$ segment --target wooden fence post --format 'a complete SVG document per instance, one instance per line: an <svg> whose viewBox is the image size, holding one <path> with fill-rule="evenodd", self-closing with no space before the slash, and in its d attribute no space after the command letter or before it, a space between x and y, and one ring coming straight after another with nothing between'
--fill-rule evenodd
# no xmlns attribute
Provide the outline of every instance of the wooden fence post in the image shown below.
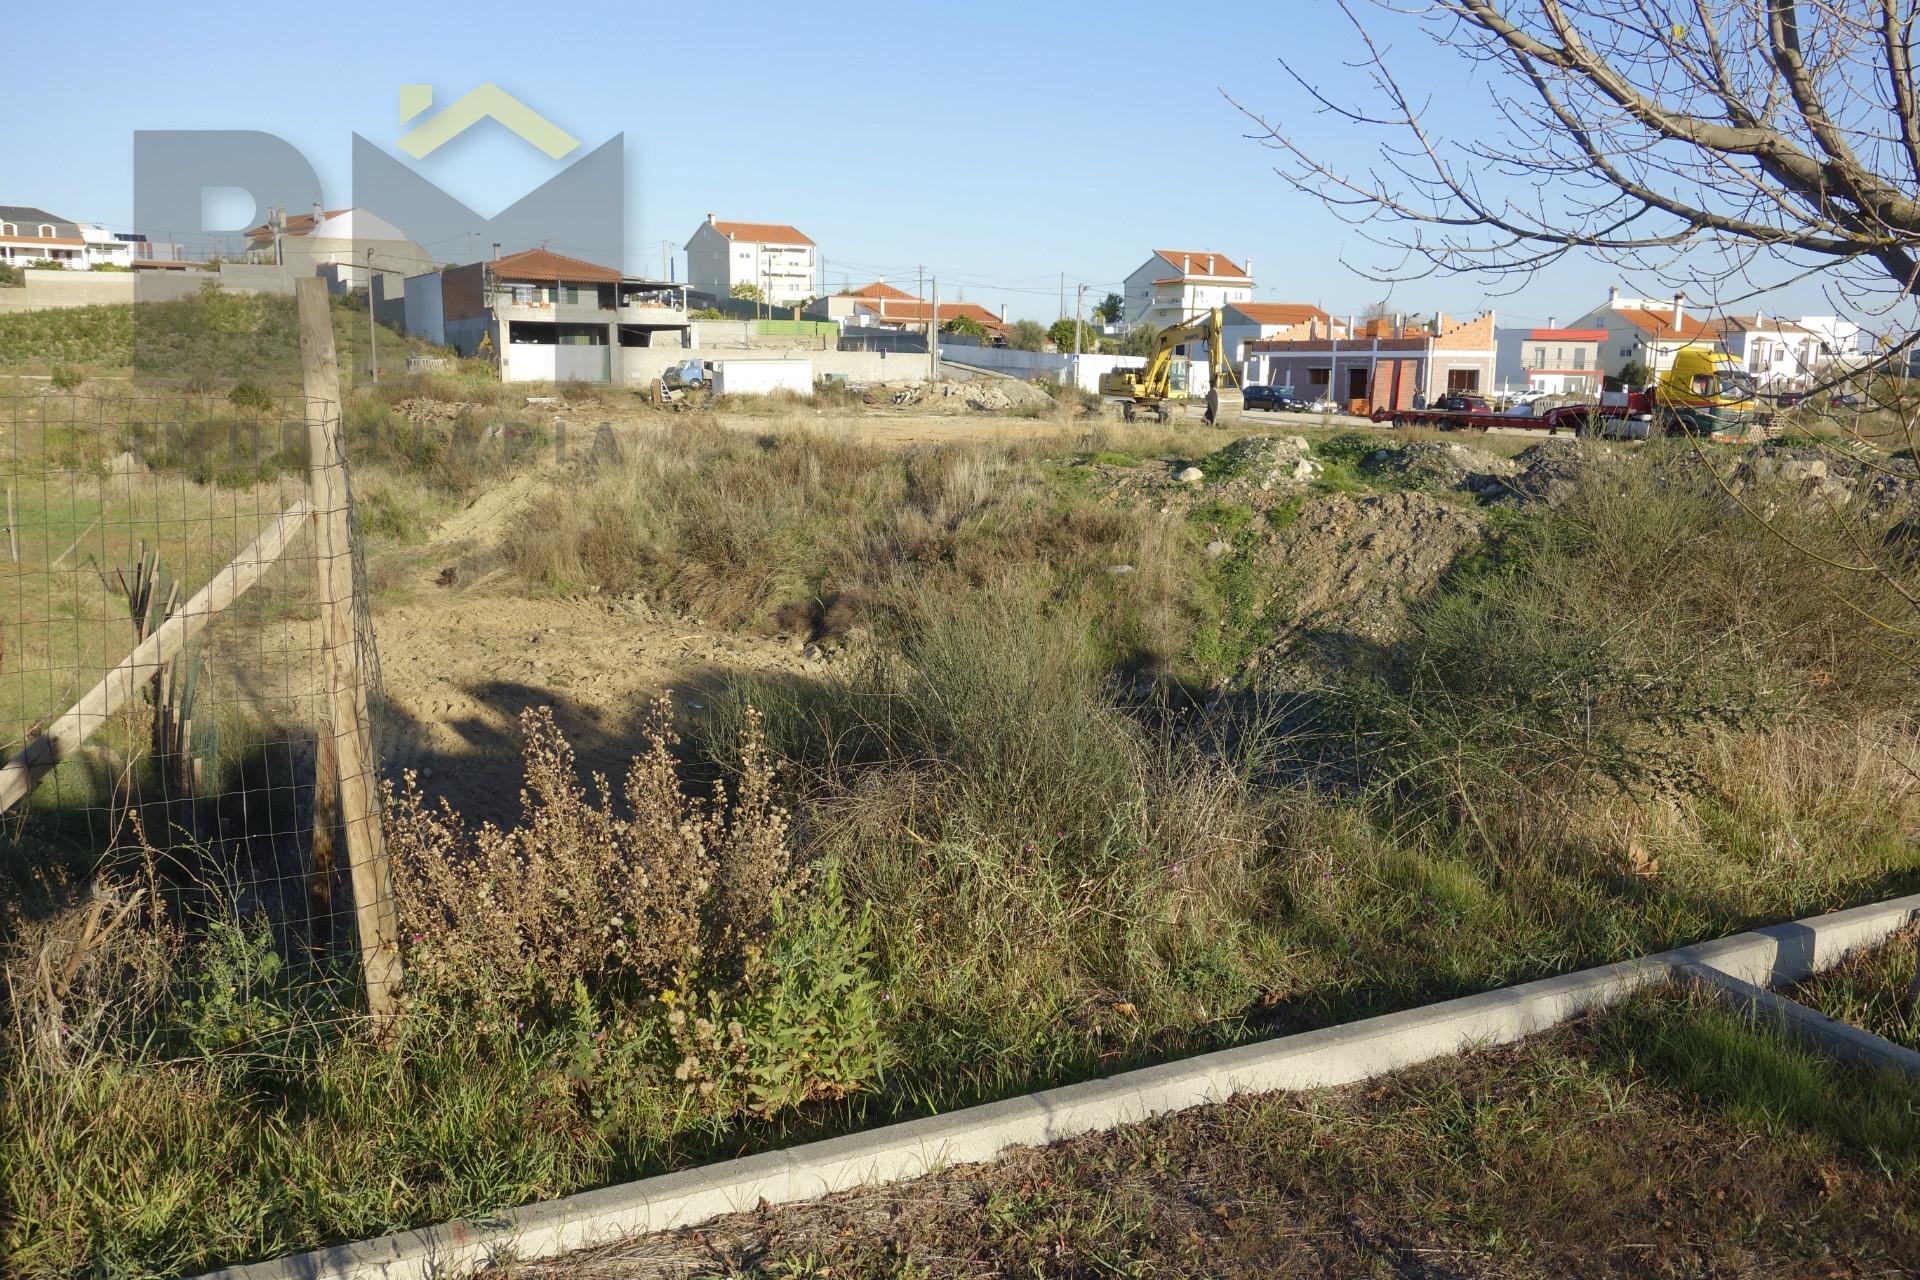
<svg viewBox="0 0 1920 1280"><path fill-rule="evenodd" d="M396 1015L402 975L397 908L380 820L363 663L355 621L353 562L341 424L344 411L326 283L316 276L297 280L296 291L310 457L309 467L321 635L329 701L320 732L332 734L338 773L338 800L345 837L369 1012L384 1031Z"/></svg>

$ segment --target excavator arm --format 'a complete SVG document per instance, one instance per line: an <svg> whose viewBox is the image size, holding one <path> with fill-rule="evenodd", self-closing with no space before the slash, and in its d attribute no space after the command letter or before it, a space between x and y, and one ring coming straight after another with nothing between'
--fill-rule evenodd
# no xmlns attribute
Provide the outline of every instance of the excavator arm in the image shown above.
<svg viewBox="0 0 1920 1280"><path fill-rule="evenodd" d="M1126 399L1129 421L1136 409L1145 408L1164 421L1168 420L1166 405L1170 392L1169 384L1174 351L1184 343L1205 342L1210 373L1206 421L1216 424L1237 419L1244 403L1238 376L1226 356L1222 333L1223 313L1218 307L1198 318L1165 328L1156 335L1145 368L1136 373L1113 375L1115 390Z"/></svg>

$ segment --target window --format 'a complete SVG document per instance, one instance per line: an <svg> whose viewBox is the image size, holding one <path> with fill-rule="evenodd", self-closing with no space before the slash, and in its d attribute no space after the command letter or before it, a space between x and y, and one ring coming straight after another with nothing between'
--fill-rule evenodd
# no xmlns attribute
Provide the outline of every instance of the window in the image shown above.
<svg viewBox="0 0 1920 1280"><path fill-rule="evenodd" d="M1633 353L1633 349L1629 346L1624 346L1619 349L1619 355L1622 357L1630 357Z"/></svg>
<svg viewBox="0 0 1920 1280"><path fill-rule="evenodd" d="M1477 391L1479 386L1478 370L1473 368L1456 368L1447 370L1447 390L1452 391L1463 391L1468 392Z"/></svg>
<svg viewBox="0 0 1920 1280"><path fill-rule="evenodd" d="M1546 366L1546 349L1542 346L1536 346L1534 350L1534 358L1532 367L1536 369L1544 369Z"/></svg>
<svg viewBox="0 0 1920 1280"><path fill-rule="evenodd" d="M1565 347L1556 347L1555 352L1555 368L1565 368L1566 364Z"/></svg>
<svg viewBox="0 0 1920 1280"><path fill-rule="evenodd" d="M55 228L49 224L41 224L39 228L39 235L43 238L55 238Z"/></svg>
<svg viewBox="0 0 1920 1280"><path fill-rule="evenodd" d="M18 234L16 225L12 223L0 223L0 235L13 236Z"/></svg>
<svg viewBox="0 0 1920 1280"><path fill-rule="evenodd" d="M1708 374L1699 374L1693 376L1691 380L1691 389L1694 394L1703 396L1713 394L1713 377Z"/></svg>
<svg viewBox="0 0 1920 1280"><path fill-rule="evenodd" d="M1323 389L1329 385L1331 372L1329 367L1316 367L1308 369L1308 382L1311 387Z"/></svg>
<svg viewBox="0 0 1920 1280"><path fill-rule="evenodd" d="M1572 368L1578 370L1584 370L1586 367L1586 355L1584 347L1576 347L1573 354Z"/></svg>

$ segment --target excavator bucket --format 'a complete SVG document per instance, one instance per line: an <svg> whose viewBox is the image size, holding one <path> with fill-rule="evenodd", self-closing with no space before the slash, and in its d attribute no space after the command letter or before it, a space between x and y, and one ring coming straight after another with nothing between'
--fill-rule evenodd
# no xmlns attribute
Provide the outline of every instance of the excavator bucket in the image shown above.
<svg viewBox="0 0 1920 1280"><path fill-rule="evenodd" d="M1216 385L1207 392L1205 419L1210 425L1230 425L1240 421L1244 408L1244 398L1241 388L1236 385L1223 388Z"/></svg>

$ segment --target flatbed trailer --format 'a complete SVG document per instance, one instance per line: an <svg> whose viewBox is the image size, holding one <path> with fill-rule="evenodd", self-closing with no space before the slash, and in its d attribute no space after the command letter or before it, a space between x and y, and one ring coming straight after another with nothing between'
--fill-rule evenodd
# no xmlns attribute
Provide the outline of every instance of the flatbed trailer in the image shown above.
<svg viewBox="0 0 1920 1280"><path fill-rule="evenodd" d="M1620 419L1624 423L1645 416L1644 410L1635 410L1630 404L1601 404L1558 405L1538 415L1516 415L1492 411L1420 409L1377 410L1370 416L1374 423L1390 423L1397 427L1423 426L1444 430L1467 430L1484 431L1495 426L1556 435L1563 431L1585 435L1598 419ZM1608 434L1616 434L1615 424L1610 424Z"/></svg>

